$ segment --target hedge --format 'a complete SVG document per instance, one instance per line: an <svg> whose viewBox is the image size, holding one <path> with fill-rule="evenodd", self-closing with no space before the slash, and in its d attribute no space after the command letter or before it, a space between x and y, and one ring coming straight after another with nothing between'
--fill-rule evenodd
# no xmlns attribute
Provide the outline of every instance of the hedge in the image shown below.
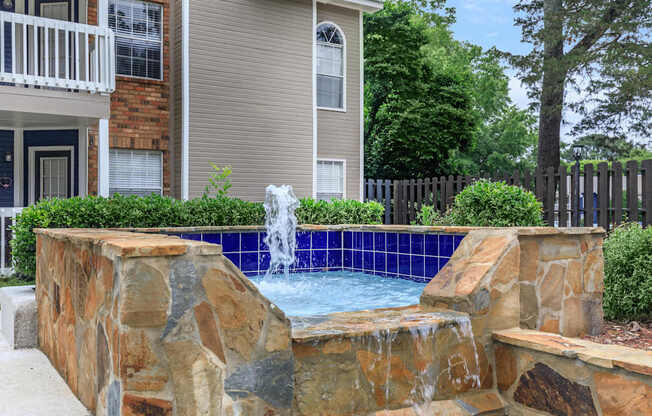
<svg viewBox="0 0 652 416"><path fill-rule="evenodd" d="M116 195L110 198L94 197L43 200L32 206L26 208L17 217L13 227L14 237L11 241L12 256L16 273L33 278L36 270L35 248L36 239L33 228L130 228L153 227L184 227L264 225L265 210L262 203L244 201L238 198L224 197L211 198L203 197L187 201L154 195L146 197ZM373 202L364 203L352 200L315 201L308 198L301 200L301 204L296 213L299 224L381 224L384 208L379 203Z"/></svg>

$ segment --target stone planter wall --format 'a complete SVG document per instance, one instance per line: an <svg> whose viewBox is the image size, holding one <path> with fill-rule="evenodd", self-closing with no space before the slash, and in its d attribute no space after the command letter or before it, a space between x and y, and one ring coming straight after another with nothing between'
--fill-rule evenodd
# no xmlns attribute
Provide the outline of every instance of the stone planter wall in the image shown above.
<svg viewBox="0 0 652 416"><path fill-rule="evenodd" d="M95 414L113 416L152 415L290 415L293 395L293 366L289 323L282 312L270 304L230 261L223 257L219 246L169 237L135 233L70 230L37 231L37 270L38 338L40 347L83 404Z"/></svg>

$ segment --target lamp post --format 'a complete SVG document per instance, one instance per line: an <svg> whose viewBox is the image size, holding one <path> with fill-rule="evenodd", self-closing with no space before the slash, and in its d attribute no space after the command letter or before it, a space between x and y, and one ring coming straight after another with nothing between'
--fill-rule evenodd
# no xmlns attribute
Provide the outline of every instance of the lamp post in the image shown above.
<svg viewBox="0 0 652 416"><path fill-rule="evenodd" d="M573 158L575 159L575 172L573 178L573 193L575 194L573 210L572 215L572 226L579 226L580 214L580 161L582 158L584 146L580 144L573 144L572 147Z"/></svg>

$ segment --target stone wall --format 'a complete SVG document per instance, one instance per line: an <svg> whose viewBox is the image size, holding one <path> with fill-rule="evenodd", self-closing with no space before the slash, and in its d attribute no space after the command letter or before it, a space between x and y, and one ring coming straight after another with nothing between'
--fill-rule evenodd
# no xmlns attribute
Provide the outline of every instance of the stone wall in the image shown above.
<svg viewBox="0 0 652 416"><path fill-rule="evenodd" d="M611 345L603 345L577 339L570 339L537 331L515 329L496 332L495 354L497 385L500 393L510 406L510 415L542 414L576 416L640 416L652 414L652 352Z"/></svg>
<svg viewBox="0 0 652 416"><path fill-rule="evenodd" d="M221 253L220 246L168 237L125 232L84 230L37 230L37 271L38 337L40 347L83 404L95 414L112 416L155 415L290 415L293 395L293 366L289 323L282 312L268 302L246 278Z"/></svg>

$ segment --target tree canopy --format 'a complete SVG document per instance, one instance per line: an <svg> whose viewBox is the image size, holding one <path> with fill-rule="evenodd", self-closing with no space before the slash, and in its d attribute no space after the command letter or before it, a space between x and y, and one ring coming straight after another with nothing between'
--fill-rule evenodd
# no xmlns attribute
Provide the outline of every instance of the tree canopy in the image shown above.
<svg viewBox="0 0 652 416"><path fill-rule="evenodd" d="M558 165L560 157L560 134L564 110L572 110L583 118L572 128L572 135L579 136L594 132L616 137L632 134L647 136L652 132L652 47L650 43L652 24L652 0L519 0L514 8L519 14L515 21L522 29L522 40L531 44L533 48L529 54L522 56L507 54L511 62L519 71L520 78L529 88L530 96L539 108L539 128L538 165L543 168ZM575 91L574 98L569 97L568 91Z"/></svg>

